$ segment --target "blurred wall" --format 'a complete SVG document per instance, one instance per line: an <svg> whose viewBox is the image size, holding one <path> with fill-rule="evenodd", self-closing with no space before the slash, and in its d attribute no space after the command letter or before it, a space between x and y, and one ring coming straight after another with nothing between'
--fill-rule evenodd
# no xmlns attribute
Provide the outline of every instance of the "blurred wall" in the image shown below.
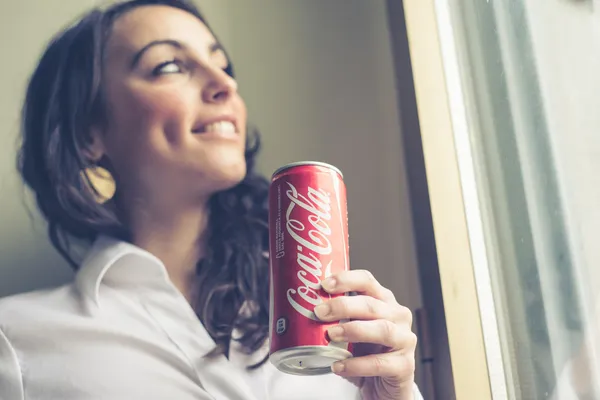
<svg viewBox="0 0 600 400"><path fill-rule="evenodd" d="M326 1L268 0L239 1L228 0L232 6L228 17L233 60L236 67L242 93L248 104L251 118L263 132L264 142L261 167L267 175L284 163L307 159L316 159L334 164L343 171L348 190L351 258L351 267L371 269L378 279L394 290L399 300L413 309L421 304L417 274L414 241L401 139L401 131L385 0L330 0Z"/></svg>
<svg viewBox="0 0 600 400"><path fill-rule="evenodd" d="M380 281L395 291L399 300L413 309L421 304L410 209L400 131L400 126L385 0L301 0L198 0L209 21L230 52L235 65L241 90L249 106L251 120L261 129L264 141L260 168L266 175L286 162L308 159L330 162L343 170L348 185L352 267L371 269ZM30 218L24 206L23 190L14 169L14 153L18 132L18 114L26 82L44 45L51 35L94 2L90 0L25 0L0 3L0 48L5 56L0 77L0 142L2 150L0 161L0 296L35 288L54 285L69 279L71 272L47 245L44 225L36 216L35 206L30 207L34 217Z"/></svg>
<svg viewBox="0 0 600 400"><path fill-rule="evenodd" d="M0 296L41 287L52 286L63 282L70 278L72 272L51 248L46 238L44 225L37 216L37 211L30 201L29 209L25 207L26 193L16 172L16 151L19 132L19 114L28 76L32 71L45 45L52 35L94 2L90 0L62 0L58 1L36 0L0 1L0 51L3 55L0 70L0 233Z"/></svg>

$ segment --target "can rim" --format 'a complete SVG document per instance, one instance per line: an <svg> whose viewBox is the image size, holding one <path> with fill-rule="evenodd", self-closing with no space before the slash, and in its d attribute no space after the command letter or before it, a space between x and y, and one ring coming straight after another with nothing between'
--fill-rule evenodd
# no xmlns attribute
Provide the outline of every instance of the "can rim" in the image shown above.
<svg viewBox="0 0 600 400"><path fill-rule="evenodd" d="M300 346L282 349L270 354L269 359L272 364L279 370L285 373L296 375L303 375L305 376L326 374L331 372L331 366L325 367L308 368L304 369L293 366L289 364L290 361L294 362L303 357L317 357L325 359L331 362L340 361L352 357L352 353L348 349L332 345L327 346Z"/></svg>
<svg viewBox="0 0 600 400"><path fill-rule="evenodd" d="M330 169L336 172L343 178L343 174L340 169L330 164L324 162L314 161L301 161L297 162L294 162L286 164L279 168L275 170L271 177L274 177L284 171L291 168L301 166L309 166L311 165L323 167Z"/></svg>

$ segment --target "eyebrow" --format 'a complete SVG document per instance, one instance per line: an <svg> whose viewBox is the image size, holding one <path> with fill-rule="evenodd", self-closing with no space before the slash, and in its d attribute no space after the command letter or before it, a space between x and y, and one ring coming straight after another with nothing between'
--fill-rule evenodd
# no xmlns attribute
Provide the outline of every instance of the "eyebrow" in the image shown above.
<svg viewBox="0 0 600 400"><path fill-rule="evenodd" d="M182 50L184 50L188 47L179 41L172 39L166 39L162 40L156 40L149 43L137 52L133 58L131 65L131 68L134 69L137 65L142 57L150 48L161 45L166 45ZM223 46L218 42L213 42L209 47L209 51L211 55L219 51L224 51Z"/></svg>

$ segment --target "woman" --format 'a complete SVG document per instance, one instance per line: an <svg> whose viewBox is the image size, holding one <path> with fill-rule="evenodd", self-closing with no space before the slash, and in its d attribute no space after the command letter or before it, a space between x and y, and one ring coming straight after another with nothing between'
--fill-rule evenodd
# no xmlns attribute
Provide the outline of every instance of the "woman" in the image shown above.
<svg viewBox="0 0 600 400"><path fill-rule="evenodd" d="M415 337L410 330L411 314L367 272L358 270L336 275L322 285L333 294L357 290L359 296L337 298L314 310L323 321L353 319L340 331L330 331L331 340L356 342L354 358L333 365L334 374L315 377L285 376L266 361L268 328L267 182L253 171L259 138L246 132L246 108L240 97L227 56L196 9L183 0L135 0L90 13L51 42L30 81L23 114L23 142L19 162L22 177L35 193L39 207L48 221L50 241L78 270L74 283L60 288L17 296L0 301L0 398L10 400L73 399L383 399L406 400L420 397L413 384ZM94 242L82 261L77 259L78 250Z"/></svg>

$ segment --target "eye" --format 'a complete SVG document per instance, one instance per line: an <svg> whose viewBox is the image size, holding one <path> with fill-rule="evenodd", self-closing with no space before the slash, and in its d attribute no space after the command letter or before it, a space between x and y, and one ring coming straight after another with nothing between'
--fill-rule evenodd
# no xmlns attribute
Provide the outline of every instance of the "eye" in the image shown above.
<svg viewBox="0 0 600 400"><path fill-rule="evenodd" d="M155 67L152 73L156 76L171 74L179 73L183 72L183 67L181 62L176 59L164 62Z"/></svg>
<svg viewBox="0 0 600 400"><path fill-rule="evenodd" d="M228 64L226 67L222 68L224 72L232 78L234 78L233 68L231 64Z"/></svg>

